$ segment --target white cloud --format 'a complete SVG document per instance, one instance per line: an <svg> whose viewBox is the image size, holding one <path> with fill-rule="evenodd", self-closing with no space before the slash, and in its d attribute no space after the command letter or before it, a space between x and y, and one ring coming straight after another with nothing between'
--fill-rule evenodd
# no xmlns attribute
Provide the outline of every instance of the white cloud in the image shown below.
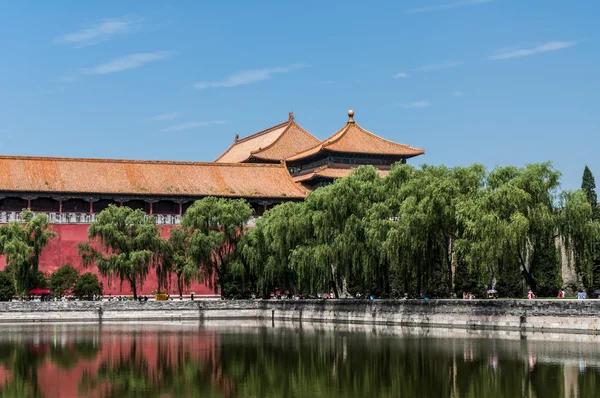
<svg viewBox="0 0 600 398"><path fill-rule="evenodd" d="M196 128L204 127L214 125L222 125L227 123L227 121L221 120L217 120L213 121L190 122L177 125L171 126L160 131L163 132L170 132L186 130Z"/></svg>
<svg viewBox="0 0 600 398"><path fill-rule="evenodd" d="M141 19L133 19L126 17L120 17L122 18L106 19L98 24L83 29L78 31L65 34L55 38L54 42L58 44L70 44L76 47L82 47L96 44L119 35L122 35L131 31L138 27L142 21Z"/></svg>
<svg viewBox="0 0 600 398"><path fill-rule="evenodd" d="M413 69L413 71L418 72L425 72L439 70L448 69L456 67L461 65L465 63L464 62L458 61L449 61L437 64L432 64L424 65L420 67Z"/></svg>
<svg viewBox="0 0 600 398"><path fill-rule="evenodd" d="M495 53L487 58L489 60L501 60L522 57L529 56L541 53L555 51L567 48L573 46L577 44L577 42L571 41L572 42L564 41L555 41L549 42L531 48L527 48L515 49L515 48L496 51Z"/></svg>
<svg viewBox="0 0 600 398"><path fill-rule="evenodd" d="M464 94L462 91L460 91L458 90L453 92L453 96L459 98L465 95Z"/></svg>
<svg viewBox="0 0 600 398"><path fill-rule="evenodd" d="M408 77L408 74L403 72L399 72L391 76L395 79L405 78Z"/></svg>
<svg viewBox="0 0 600 398"><path fill-rule="evenodd" d="M442 4L434 6L425 7L406 10L405 13L410 14L422 13L433 12L437 12L455 8L486 4L491 3L498 0L464 0L451 3Z"/></svg>
<svg viewBox="0 0 600 398"><path fill-rule="evenodd" d="M166 59L172 56L175 53L171 52L161 51L162 52L146 53L141 53L131 54L115 59L103 64L98 65L94 67L83 70L82 72L86 74L105 74L123 71L140 67L151 62Z"/></svg>
<svg viewBox="0 0 600 398"><path fill-rule="evenodd" d="M168 113L165 113L157 115L154 116L149 118L149 120L156 121L163 121L172 120L182 116L184 115L180 112L172 112Z"/></svg>
<svg viewBox="0 0 600 398"><path fill-rule="evenodd" d="M430 102L425 100L420 100L422 101L418 101L409 103L400 104L401 107L408 109L425 108L430 106L431 104Z"/></svg>
<svg viewBox="0 0 600 398"><path fill-rule="evenodd" d="M299 63L301 64L294 64L284 67L276 67L241 71L233 74L220 81L206 82L197 82L193 87L197 89L201 89L225 87L233 87L268 80L275 74L280 74L289 73L295 70L307 67L308 65Z"/></svg>

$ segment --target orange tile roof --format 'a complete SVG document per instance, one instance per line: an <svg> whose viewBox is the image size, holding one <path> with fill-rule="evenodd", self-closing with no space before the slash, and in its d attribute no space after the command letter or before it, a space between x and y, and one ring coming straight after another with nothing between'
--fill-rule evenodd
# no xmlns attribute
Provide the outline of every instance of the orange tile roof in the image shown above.
<svg viewBox="0 0 600 398"><path fill-rule="evenodd" d="M224 164L189 162L150 161L33 157L0 156L0 191L102 194L188 196L255 197L276 198L303 198L307 193L297 187L283 164Z"/></svg>
<svg viewBox="0 0 600 398"><path fill-rule="evenodd" d="M289 161L295 161L318 153L324 150L338 152L390 155L402 156L408 158L424 154L424 150L386 140L370 132L356 124L353 119L353 112L349 111L349 121L345 126L333 135L313 147L286 159Z"/></svg>
<svg viewBox="0 0 600 398"><path fill-rule="evenodd" d="M291 112L289 120L285 122L239 140L236 140L232 146L218 158L214 161L218 163L239 163L247 161L253 158L258 160L275 161L279 161L318 144L320 141L297 124L294 120L293 114Z"/></svg>
<svg viewBox="0 0 600 398"><path fill-rule="evenodd" d="M336 167L333 165L324 165L305 174L296 175L292 177L295 182L303 182L311 180L318 177L335 179L336 178L341 178L349 176L355 168L340 167ZM385 177L389 174L389 170L383 169L377 169L381 177Z"/></svg>

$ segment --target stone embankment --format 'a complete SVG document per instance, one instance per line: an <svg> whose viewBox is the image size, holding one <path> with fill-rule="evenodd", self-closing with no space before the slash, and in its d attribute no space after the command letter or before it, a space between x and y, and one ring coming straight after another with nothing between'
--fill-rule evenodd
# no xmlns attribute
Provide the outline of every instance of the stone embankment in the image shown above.
<svg viewBox="0 0 600 398"><path fill-rule="evenodd" d="M100 302L0 302L0 323L52 322L99 322L221 320L249 319L362 324L409 325L460 328L600 333L600 300L397 300L377 300L373 301L357 300L317 300L285 301L273 300L207 301L198 300L194 301Z"/></svg>

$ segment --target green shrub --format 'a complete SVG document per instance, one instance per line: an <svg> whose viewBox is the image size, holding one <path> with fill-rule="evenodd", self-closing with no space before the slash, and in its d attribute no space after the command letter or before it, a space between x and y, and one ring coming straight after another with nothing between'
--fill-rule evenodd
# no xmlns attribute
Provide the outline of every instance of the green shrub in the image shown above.
<svg viewBox="0 0 600 398"><path fill-rule="evenodd" d="M15 294L15 289L14 280L12 276L9 272L4 271L0 271L0 301L10 301Z"/></svg>
<svg viewBox="0 0 600 398"><path fill-rule="evenodd" d="M94 295L102 295L103 291L103 285L98 279L97 275L87 272L80 276L75 285L73 289L73 295L82 300L91 300Z"/></svg>
<svg viewBox="0 0 600 398"><path fill-rule="evenodd" d="M72 265L66 264L55 271L51 274L50 279L50 289L53 296L59 298L67 295L72 292L73 288L78 280L79 278L79 273Z"/></svg>

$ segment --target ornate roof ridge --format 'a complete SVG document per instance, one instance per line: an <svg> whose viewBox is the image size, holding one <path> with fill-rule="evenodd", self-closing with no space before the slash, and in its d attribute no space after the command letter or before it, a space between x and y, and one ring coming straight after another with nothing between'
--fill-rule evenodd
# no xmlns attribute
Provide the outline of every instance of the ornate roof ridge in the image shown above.
<svg viewBox="0 0 600 398"><path fill-rule="evenodd" d="M5 155L0 155L0 160L24 160L47 161L81 162L100 163L114 163L137 164L154 164L177 165L204 166L235 167L275 167L279 168L283 167L282 164L245 163L221 163L207 162L185 161L150 160L121 159L101 158L83 158L63 157L41 156L27 156Z"/></svg>
<svg viewBox="0 0 600 398"><path fill-rule="evenodd" d="M254 151L251 151L251 155L258 154L267 150L268 149L272 148L275 144L279 142L289 129L293 126L297 127L305 136L319 140L309 132L303 128L297 123L294 121L293 114L288 122L288 125L276 139L272 143L268 145L263 148L260 148ZM258 155L257 158L261 158Z"/></svg>
<svg viewBox="0 0 600 398"><path fill-rule="evenodd" d="M412 147L412 146L405 144L398 143L384 138L377 135L364 128L358 124L354 123L356 127L361 130L365 133L383 141L409 149L417 151L421 151L421 154L424 154L425 152L423 148Z"/></svg>
<svg viewBox="0 0 600 398"><path fill-rule="evenodd" d="M235 143L240 143L245 142L268 133L280 128L286 125L290 126L290 120L286 121L271 127L252 134L246 137L237 140Z"/></svg>
<svg viewBox="0 0 600 398"><path fill-rule="evenodd" d="M236 133L236 138L233 144L224 152L213 162L216 163L222 158L226 155L235 147L239 144L250 141L261 136L283 127L290 124L290 120L283 122L268 128L252 134L248 136L238 140L238 136Z"/></svg>
<svg viewBox="0 0 600 398"><path fill-rule="evenodd" d="M393 141L383 138L369 131L354 122L354 111L350 110L348 112L349 119L346 124L332 135L322 141L318 144L314 146L287 158L287 160L296 160L301 159L305 156L309 156L317 153L323 150L328 150L328 147L336 143L342 139L350 129L351 127L355 127L365 134L389 144L414 152L409 156L417 156L425 153L424 149L413 147L409 145L397 143ZM363 153L369 153L368 151Z"/></svg>

